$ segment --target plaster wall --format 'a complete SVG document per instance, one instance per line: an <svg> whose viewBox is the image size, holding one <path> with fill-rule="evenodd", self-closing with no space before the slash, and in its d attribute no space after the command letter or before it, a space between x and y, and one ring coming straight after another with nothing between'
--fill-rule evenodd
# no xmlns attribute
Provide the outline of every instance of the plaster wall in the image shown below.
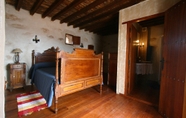
<svg viewBox="0 0 186 118"><path fill-rule="evenodd" d="M181 0L146 0L138 4L132 6L125 9L120 10L119 15L119 27L118 44L118 55L117 78L117 93L125 94L125 83L126 77L125 79L126 72L125 74L126 68L126 39L127 41L126 37L127 25L121 23L125 22L141 18L148 16L154 15L156 14L165 12L166 10Z"/></svg>
<svg viewBox="0 0 186 118"><path fill-rule="evenodd" d="M0 107L1 105L0 110L0 118L4 118L5 117L5 113L4 109L5 107L5 103L4 88L4 81L5 83L4 76L4 56L1 56L0 61ZM0 54L3 55L4 55L5 47L5 13L4 0L1 0L0 3L0 37L1 35L0 44Z"/></svg>
<svg viewBox="0 0 186 118"><path fill-rule="evenodd" d="M5 5L6 17L6 24L5 22L6 29L6 33L4 61L5 61L4 65L5 75L7 75L7 66L9 63L13 63L13 58L14 54L10 52L15 48L19 48L23 51L20 54L20 62L25 62L27 66L27 75L31 66L31 54L32 50L39 51L37 52L42 52L47 49L53 46L70 53L73 51L73 48L80 48L80 46L78 45L66 45L65 42L64 38L66 33L81 37L81 42L85 46L83 47L87 49L89 44L94 45L94 48L97 53L101 52L100 41L100 36L89 32L85 32L84 30L79 30L79 28L74 28L71 26L67 26L67 24L66 23L60 24L59 20L51 21L52 20L48 17L47 17L43 19L40 14L35 14L31 16L28 11L21 9L20 11L14 10L16 9L12 6L7 4ZM34 42L35 35L37 35L37 38L41 40L37 43ZM27 77L26 82L26 84L30 84L30 81Z"/></svg>

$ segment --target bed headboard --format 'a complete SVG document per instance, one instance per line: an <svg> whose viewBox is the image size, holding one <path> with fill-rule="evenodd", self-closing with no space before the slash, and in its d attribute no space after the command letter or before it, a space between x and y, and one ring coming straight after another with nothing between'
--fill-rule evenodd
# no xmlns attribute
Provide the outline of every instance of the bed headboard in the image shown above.
<svg viewBox="0 0 186 118"><path fill-rule="evenodd" d="M58 46L57 48L52 47L46 50L42 53L35 52L35 50L32 51L32 65L33 65L37 63L46 62L55 62L56 61L56 57L57 53L59 50Z"/></svg>

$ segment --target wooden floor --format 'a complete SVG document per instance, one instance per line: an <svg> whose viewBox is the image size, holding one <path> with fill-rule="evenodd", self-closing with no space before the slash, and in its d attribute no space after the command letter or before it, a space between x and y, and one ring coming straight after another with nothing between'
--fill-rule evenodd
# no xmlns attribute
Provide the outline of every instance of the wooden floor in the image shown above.
<svg viewBox="0 0 186 118"><path fill-rule="evenodd" d="M159 103L159 99L160 85L158 83L147 78L149 76L140 76L137 78L138 80L135 84L135 86L133 90L129 96L130 97L137 100L147 104L152 105L158 107Z"/></svg>
<svg viewBox="0 0 186 118"><path fill-rule="evenodd" d="M118 95L112 90L106 86L103 86L103 93L101 96L95 88L91 88L65 96L59 99L58 107L59 109L58 115L53 113L51 108L49 108L39 111L27 116L24 116L24 118L162 118L158 111L156 107L153 107L137 101L131 99L122 95ZM5 95L6 99L5 112L6 118L16 118L18 117L17 112L18 111L17 106L16 95L21 93L25 93L26 92L31 91L31 87L29 86L24 89L23 88L15 89L11 92L10 93L7 89Z"/></svg>

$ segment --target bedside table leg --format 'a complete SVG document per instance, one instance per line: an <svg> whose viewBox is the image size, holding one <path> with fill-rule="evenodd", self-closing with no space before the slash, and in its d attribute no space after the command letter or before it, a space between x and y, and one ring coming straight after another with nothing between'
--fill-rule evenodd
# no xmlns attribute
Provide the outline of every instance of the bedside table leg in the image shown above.
<svg viewBox="0 0 186 118"><path fill-rule="evenodd" d="M10 80L10 84L9 87L11 93L13 88L12 86L13 86L11 81Z"/></svg>

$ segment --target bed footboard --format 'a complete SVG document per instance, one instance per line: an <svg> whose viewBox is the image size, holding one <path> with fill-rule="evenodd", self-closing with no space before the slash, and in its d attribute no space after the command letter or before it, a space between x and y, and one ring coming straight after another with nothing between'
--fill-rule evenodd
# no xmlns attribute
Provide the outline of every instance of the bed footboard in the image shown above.
<svg viewBox="0 0 186 118"><path fill-rule="evenodd" d="M56 84L55 91L55 97L56 103L59 97L76 92L77 91L83 90L87 88L94 87L92 86L100 85L100 94L102 94L102 83L103 79L102 74L102 54L95 55L93 50L81 49L78 48L71 54L64 52L65 51L58 52L57 57L61 60L59 65L60 65L58 69L56 70L60 70L59 74L60 72L59 84ZM55 111L56 113L57 111L57 105L54 106L56 106Z"/></svg>

